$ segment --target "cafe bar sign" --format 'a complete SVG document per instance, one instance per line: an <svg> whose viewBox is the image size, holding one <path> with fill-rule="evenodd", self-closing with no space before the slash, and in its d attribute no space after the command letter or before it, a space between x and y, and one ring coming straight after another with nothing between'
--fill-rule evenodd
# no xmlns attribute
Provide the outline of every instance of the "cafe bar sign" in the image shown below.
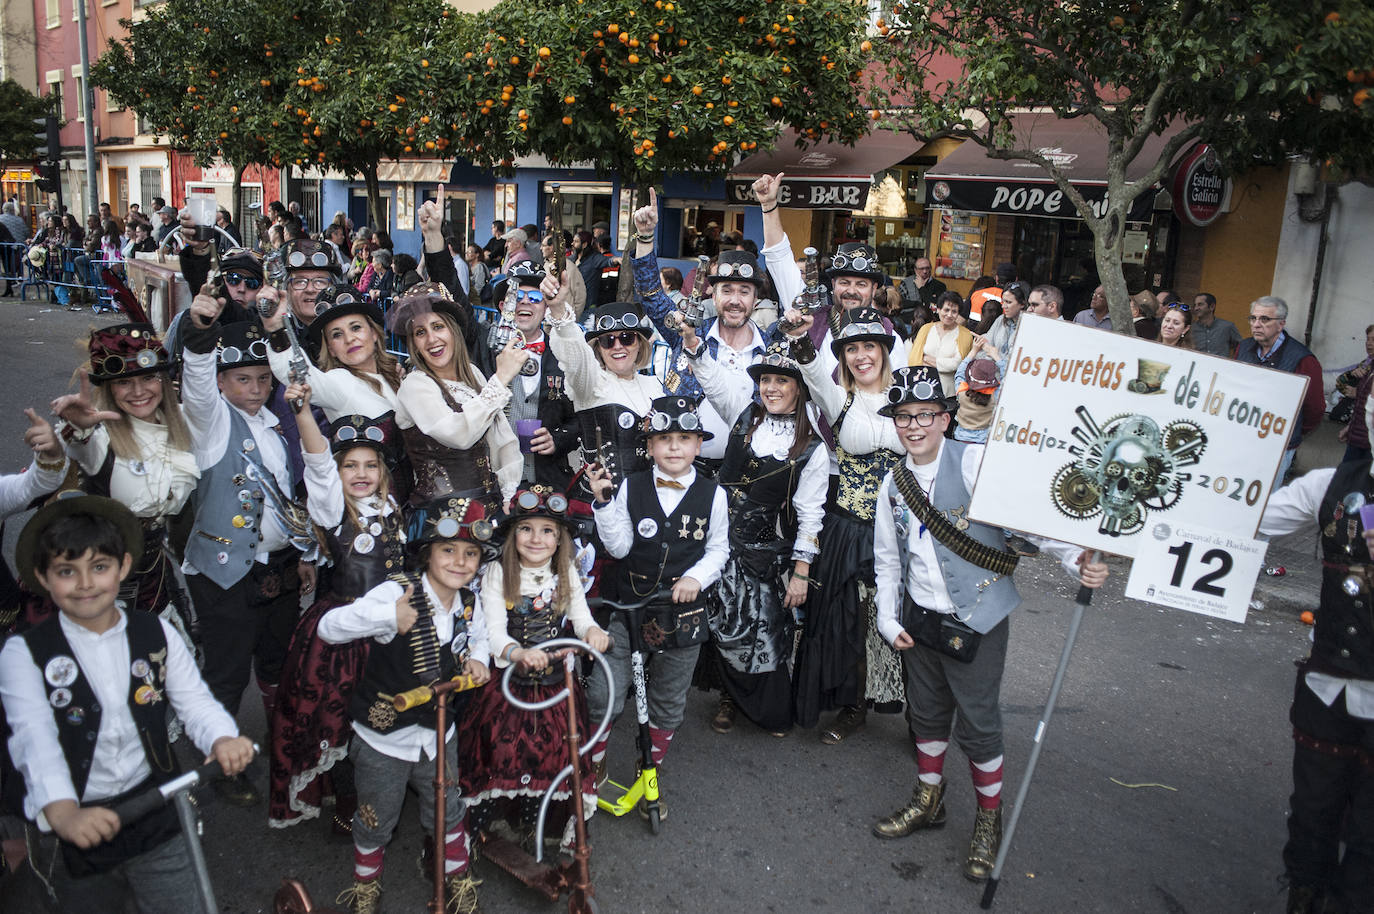
<svg viewBox="0 0 1374 914"><path fill-rule="evenodd" d="M995 177L976 177L932 176L928 174L926 182L926 206L972 212L1077 219L1079 215L1073 204L1058 186L1051 182L1017 180ZM1100 216L1106 212L1107 188L1105 184L1074 182L1074 186L1092 207L1095 215ZM1128 218L1132 221L1148 220L1154 194L1142 194L1133 204Z"/></svg>
<svg viewBox="0 0 1374 914"><path fill-rule="evenodd" d="M865 207L872 180L870 176L798 178L785 176L782 182L778 204L783 207L797 209L861 210ZM726 179L726 193L731 204L748 205L758 203L752 191L753 177L732 177Z"/></svg>

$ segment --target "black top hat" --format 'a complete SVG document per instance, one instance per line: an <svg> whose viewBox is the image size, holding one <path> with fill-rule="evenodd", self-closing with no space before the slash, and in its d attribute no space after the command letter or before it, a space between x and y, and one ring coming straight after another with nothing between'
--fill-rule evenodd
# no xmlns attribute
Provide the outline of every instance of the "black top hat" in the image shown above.
<svg viewBox="0 0 1374 914"><path fill-rule="evenodd" d="M570 504L565 494L549 486L541 484L534 484L518 491L513 499L511 509L503 516L498 525L499 530L503 535L518 521L529 518L542 518L554 521L562 524L571 530L578 529L578 520L569 514Z"/></svg>
<svg viewBox="0 0 1374 914"><path fill-rule="evenodd" d="M724 251L719 254L715 272L708 277L708 284L713 285L718 282L737 281L750 282L757 290L763 286L762 272L759 268L755 256L749 252L736 250L737 251Z"/></svg>
<svg viewBox="0 0 1374 914"><path fill-rule="evenodd" d="M268 345L260 325L256 322L244 321L221 325L217 354L217 370L222 371L245 367L268 366Z"/></svg>
<svg viewBox="0 0 1374 914"><path fill-rule="evenodd" d="M894 415L896 408L902 405L916 403L934 403L942 409L947 409L938 372L930 366L922 365L900 368L893 371L893 382L887 392L887 403L878 410L880 415L890 417Z"/></svg>
<svg viewBox="0 0 1374 914"><path fill-rule="evenodd" d="M846 344L859 341L870 341L878 343L890 352L895 344L895 339L883 324L881 314L874 309L866 307L846 309L840 316L838 330L832 337L831 348L837 359L843 359L843 349Z"/></svg>
<svg viewBox="0 0 1374 914"><path fill-rule="evenodd" d="M144 537L142 524L129 508L115 499L87 494L78 490L67 490L58 493L32 516L22 529L16 545L15 559L22 581L38 593L48 593L36 576L35 564L38 541L44 531L56 521L76 514L86 514L104 518L113 523L119 531L125 553L137 557L143 553Z"/></svg>
<svg viewBox="0 0 1374 914"><path fill-rule="evenodd" d="M405 336L409 334L411 324L415 318L431 313L441 313L449 315L461 328L462 322L461 313L444 286L436 283L422 283L408 289L405 293L395 299L386 317L386 326L391 333Z"/></svg>
<svg viewBox="0 0 1374 914"><path fill-rule="evenodd" d="M444 496L414 508L411 512L407 532L407 544L412 550L436 541L460 539L471 541L481 545L489 544L496 532L482 500L476 498L456 496Z"/></svg>
<svg viewBox="0 0 1374 914"><path fill-rule="evenodd" d="M91 331L88 347L90 358L90 380L97 385L108 381L169 370L170 358L151 323L127 323Z"/></svg>
<svg viewBox="0 0 1374 914"><path fill-rule="evenodd" d="M870 279L881 284L886 277L880 266L875 249L867 244L859 242L842 243L832 256L830 265L826 271L826 275L831 278L844 275Z"/></svg>
<svg viewBox="0 0 1374 914"><path fill-rule="evenodd" d="M531 284L538 286L546 276L544 264L531 261L521 261L512 265L507 274L507 280L515 279L520 285L527 285Z"/></svg>
<svg viewBox="0 0 1374 914"><path fill-rule="evenodd" d="M262 254L243 248L235 248L224 253L220 258L220 272L238 271L252 274L260 279L264 276L263 259Z"/></svg>
<svg viewBox="0 0 1374 914"><path fill-rule="evenodd" d="M638 302L610 302L597 306L591 327L586 332L585 336L589 340L608 333L624 330L638 331L646 340L653 335L653 324Z"/></svg>
<svg viewBox="0 0 1374 914"><path fill-rule="evenodd" d="M338 275L342 272L341 266L333 251L322 243L309 238L301 238L288 242L284 249L283 259L287 272L310 270L326 270Z"/></svg>
<svg viewBox="0 0 1374 914"><path fill-rule="evenodd" d="M761 359L747 367L746 371L757 383L764 374L782 375L793 378L799 382L802 395L806 396L808 391L803 379L799 364L792 358L790 343L786 339L770 343Z"/></svg>
<svg viewBox="0 0 1374 914"><path fill-rule="evenodd" d="M379 419L355 414L337 417L332 424L333 430L330 441L332 454L337 455L360 446L370 447L382 453L388 444L387 426Z"/></svg>
<svg viewBox="0 0 1374 914"><path fill-rule="evenodd" d="M379 307L364 298L363 294L350 284L339 283L321 292L316 301L315 308L316 317L306 329L306 335L312 348L318 349L326 327L335 320L344 316L356 314L365 317L374 323L379 331L385 322L385 318Z"/></svg>
<svg viewBox="0 0 1374 914"><path fill-rule="evenodd" d="M685 432L700 435L702 441L711 440L715 435L705 429L697 409L698 400L684 397L666 396L653 399L650 411L642 422L641 435L646 438L656 435L677 432Z"/></svg>

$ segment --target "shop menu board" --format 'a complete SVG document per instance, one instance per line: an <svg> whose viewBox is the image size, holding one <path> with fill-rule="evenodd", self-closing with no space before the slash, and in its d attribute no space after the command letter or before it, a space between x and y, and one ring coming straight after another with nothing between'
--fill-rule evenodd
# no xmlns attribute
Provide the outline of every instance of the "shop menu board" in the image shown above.
<svg viewBox="0 0 1374 914"><path fill-rule="evenodd" d="M983 271L986 217L962 211L941 210L935 249L934 274L943 279L977 279Z"/></svg>

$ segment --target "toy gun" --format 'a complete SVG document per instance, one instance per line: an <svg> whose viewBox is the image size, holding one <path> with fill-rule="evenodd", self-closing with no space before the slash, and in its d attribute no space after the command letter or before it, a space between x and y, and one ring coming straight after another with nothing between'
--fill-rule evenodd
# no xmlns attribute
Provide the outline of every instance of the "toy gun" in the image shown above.
<svg viewBox="0 0 1374 914"><path fill-rule="evenodd" d="M694 328L699 327L704 320L705 316L702 300L706 292L709 268L709 257L700 254L691 294L683 310L683 322Z"/></svg>
<svg viewBox="0 0 1374 914"><path fill-rule="evenodd" d="M803 273L805 286L793 304L793 308L802 315L809 315L824 304L824 297L819 276L818 251L812 247L805 247L804 252L806 261ZM784 334L793 332L802 325L784 319L779 322L779 328Z"/></svg>
<svg viewBox="0 0 1374 914"><path fill-rule="evenodd" d="M292 384L304 384L309 378L309 360L300 344L293 325L293 316L289 313L285 316L283 327L287 333L291 348L288 376ZM289 302L289 292L287 288L287 273L283 257L279 251L274 251L265 258L264 265L264 273L270 283L278 290L281 300ZM265 318L271 315L276 309L278 303L260 298L258 307L261 315ZM298 412L305 406L301 399L291 401L292 409Z"/></svg>
<svg viewBox="0 0 1374 914"><path fill-rule="evenodd" d="M523 333L516 324L515 317L517 308L519 287L517 279L508 276L505 296L497 322L492 328L489 335L489 344L494 353L500 353L515 339L518 348L524 348L526 343ZM527 358L520 370L521 375L530 376L538 372L539 366L535 360Z"/></svg>
<svg viewBox="0 0 1374 914"><path fill-rule="evenodd" d="M553 260L555 277L561 284L566 266L566 249L564 243L561 210L561 201L560 184L552 181L549 185L551 192L550 204L551 230L554 240L554 255Z"/></svg>

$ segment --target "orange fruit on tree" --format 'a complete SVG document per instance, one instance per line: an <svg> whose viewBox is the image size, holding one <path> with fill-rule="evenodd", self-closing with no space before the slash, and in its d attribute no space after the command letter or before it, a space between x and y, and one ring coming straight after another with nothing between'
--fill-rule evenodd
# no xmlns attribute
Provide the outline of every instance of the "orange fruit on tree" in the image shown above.
<svg viewBox="0 0 1374 914"><path fill-rule="evenodd" d="M734 118L730 115L726 114L722 120L723 124L727 126L731 126L734 122Z"/></svg>
<svg viewBox="0 0 1374 914"><path fill-rule="evenodd" d="M629 64L634 65L639 63L640 59L637 54L632 53L629 54L627 59Z"/></svg>
<svg viewBox="0 0 1374 914"><path fill-rule="evenodd" d="M551 49L547 47L540 47L538 50L538 56L542 59L547 59L551 57Z"/></svg>
<svg viewBox="0 0 1374 914"><path fill-rule="evenodd" d="M1359 107L1363 105L1369 96L1370 90L1363 88L1354 93L1353 102L1356 107Z"/></svg>
<svg viewBox="0 0 1374 914"><path fill-rule="evenodd" d="M564 103L569 105L574 104L576 100L575 96L571 95L564 96Z"/></svg>
<svg viewBox="0 0 1374 914"><path fill-rule="evenodd" d="M693 85L691 92L696 96L700 96L704 91L702 85Z"/></svg>
<svg viewBox="0 0 1374 914"><path fill-rule="evenodd" d="M569 126L574 122L571 116L566 115L561 118L563 124L566 126Z"/></svg>

